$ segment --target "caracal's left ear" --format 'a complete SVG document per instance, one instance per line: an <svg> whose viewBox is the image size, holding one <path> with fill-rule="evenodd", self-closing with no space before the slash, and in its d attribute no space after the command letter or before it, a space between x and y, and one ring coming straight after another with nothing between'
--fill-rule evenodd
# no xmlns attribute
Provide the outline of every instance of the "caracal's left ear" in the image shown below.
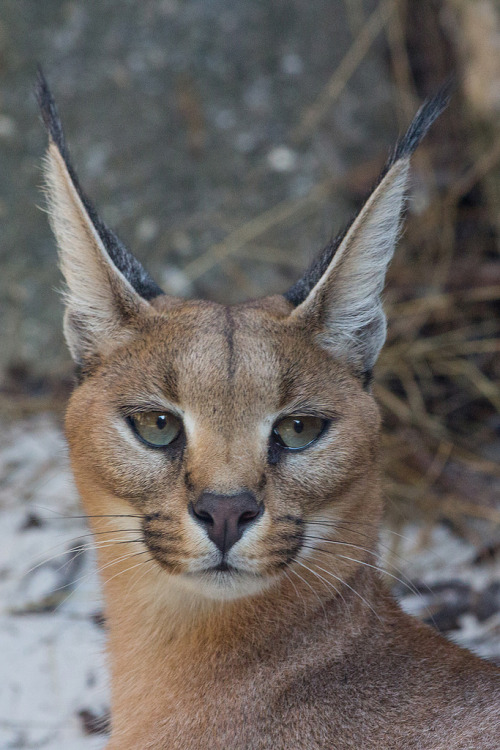
<svg viewBox="0 0 500 750"><path fill-rule="evenodd" d="M39 71L36 93L42 116L49 135L49 143L45 161L45 174L50 222L57 240L60 264L67 286L65 297L66 307L64 329L68 346L74 360L84 371L91 368L91 363L129 336L139 315L152 312L149 300L163 293L132 254L128 252L116 236L102 221L81 188L71 163L55 103L43 74Z"/></svg>
<svg viewBox="0 0 500 750"><path fill-rule="evenodd" d="M448 104L450 88L448 84L437 96L424 104L417 114L405 136L398 144L387 164L376 187L353 222L339 239L327 247L302 279L284 295L295 307L290 316L290 321L306 327L332 355L347 362L357 374L367 379L386 337L386 320L381 301L386 271L397 241L405 199L405 192L411 155L431 125Z"/></svg>

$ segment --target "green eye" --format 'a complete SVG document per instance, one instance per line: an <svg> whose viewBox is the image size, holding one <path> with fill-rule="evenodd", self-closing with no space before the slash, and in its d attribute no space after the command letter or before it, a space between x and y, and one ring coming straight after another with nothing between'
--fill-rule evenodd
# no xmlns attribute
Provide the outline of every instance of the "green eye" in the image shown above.
<svg viewBox="0 0 500 750"><path fill-rule="evenodd" d="M296 449L300 449L305 447L311 443L318 437L325 427L326 421L320 417L306 416L297 416L293 415L283 419L275 425L272 432L275 441L285 448Z"/></svg>
<svg viewBox="0 0 500 750"><path fill-rule="evenodd" d="M136 434L147 444L153 447L164 447L172 443L179 434L182 427L182 422L178 417L169 412L152 411L148 412L141 412L130 416L129 419Z"/></svg>

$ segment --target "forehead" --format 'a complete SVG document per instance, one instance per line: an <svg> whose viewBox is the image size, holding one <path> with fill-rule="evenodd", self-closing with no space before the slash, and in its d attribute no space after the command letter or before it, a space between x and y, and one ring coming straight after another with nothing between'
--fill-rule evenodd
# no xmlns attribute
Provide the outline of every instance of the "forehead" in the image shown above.
<svg viewBox="0 0 500 750"><path fill-rule="evenodd" d="M330 406L330 399L340 383L350 379L345 370L314 343L311 333L288 324L287 308L267 309L265 304L228 307L208 302L192 301L166 310L146 322L140 336L135 342L113 358L106 370L111 380L111 389L118 400L133 404L139 395L141 402L151 396L166 397L169 401L200 415L212 415L222 412L234 417L266 414L313 400L319 406Z"/></svg>
<svg viewBox="0 0 500 750"><path fill-rule="evenodd" d="M250 409L259 403L274 402L280 386L283 358L280 354L282 347L279 332L279 326L257 310L215 305L204 305L192 313L181 315L173 331L176 343L172 351L171 363L175 371L178 399L202 410L216 402L223 402L225 406L236 405Z"/></svg>

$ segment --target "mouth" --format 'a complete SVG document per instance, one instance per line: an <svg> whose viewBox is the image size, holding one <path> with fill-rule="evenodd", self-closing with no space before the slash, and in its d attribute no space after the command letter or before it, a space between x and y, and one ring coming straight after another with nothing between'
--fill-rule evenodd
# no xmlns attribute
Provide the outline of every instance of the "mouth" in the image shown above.
<svg viewBox="0 0 500 750"><path fill-rule="evenodd" d="M253 576L254 574L230 564L227 561L223 560L216 565L206 568L202 571L204 575L210 575L224 573L222 574L227 574L227 577L238 577Z"/></svg>
<svg viewBox="0 0 500 750"><path fill-rule="evenodd" d="M193 591L210 599L219 600L231 600L258 594L270 584L270 579L260 573L251 571L232 565L224 560L217 564L201 567L196 571L187 571L182 576L186 585Z"/></svg>
<svg viewBox="0 0 500 750"><path fill-rule="evenodd" d="M205 568L195 572L187 573L191 576L199 576L200 574L204 577L210 577L219 578L221 573L225 575L223 577L227 579L232 578L256 578L260 577L258 574L242 569L230 564L224 560L215 565Z"/></svg>
<svg viewBox="0 0 500 750"><path fill-rule="evenodd" d="M238 569L230 565L225 561L221 561L219 564L205 570L209 573L214 572L237 573L239 572Z"/></svg>

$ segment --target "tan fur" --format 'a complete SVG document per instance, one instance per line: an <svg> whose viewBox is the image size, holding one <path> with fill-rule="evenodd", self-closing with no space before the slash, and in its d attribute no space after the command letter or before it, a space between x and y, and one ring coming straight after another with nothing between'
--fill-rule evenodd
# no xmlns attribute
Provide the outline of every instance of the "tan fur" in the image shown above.
<svg viewBox="0 0 500 750"><path fill-rule="evenodd" d="M146 304L104 258L84 209L68 186L61 161L52 147L49 175L53 216L65 271L68 252L93 274L91 287L66 270L72 314L78 316L79 303L86 321L87 377L74 392L67 411L66 427L74 476L96 537L106 601L112 697L112 734L107 750L249 750L397 750L491 750L497 745L500 720L498 671L403 613L385 589L373 565L382 508L378 459L380 419L375 401L358 376L363 361L375 359L383 337L378 294L398 229L408 162L397 162L371 198L320 283L297 309L280 296L229 308L208 302L175 300L160 296ZM266 512L228 552L228 561L245 574L206 573L218 561L218 552L202 528L188 513L188 506L207 490L230 496L243 488L254 493ZM277 418L307 410L331 419L329 429L308 449L271 458L269 436ZM139 442L125 419L131 409L172 411L183 419L185 435L174 452L151 449ZM377 342L368 345L358 334L360 326L370 327L377 320ZM92 296L95 289L106 298L78 301L78 294ZM126 299L128 315L117 315ZM341 323L335 317L335 305L341 309Z"/></svg>

